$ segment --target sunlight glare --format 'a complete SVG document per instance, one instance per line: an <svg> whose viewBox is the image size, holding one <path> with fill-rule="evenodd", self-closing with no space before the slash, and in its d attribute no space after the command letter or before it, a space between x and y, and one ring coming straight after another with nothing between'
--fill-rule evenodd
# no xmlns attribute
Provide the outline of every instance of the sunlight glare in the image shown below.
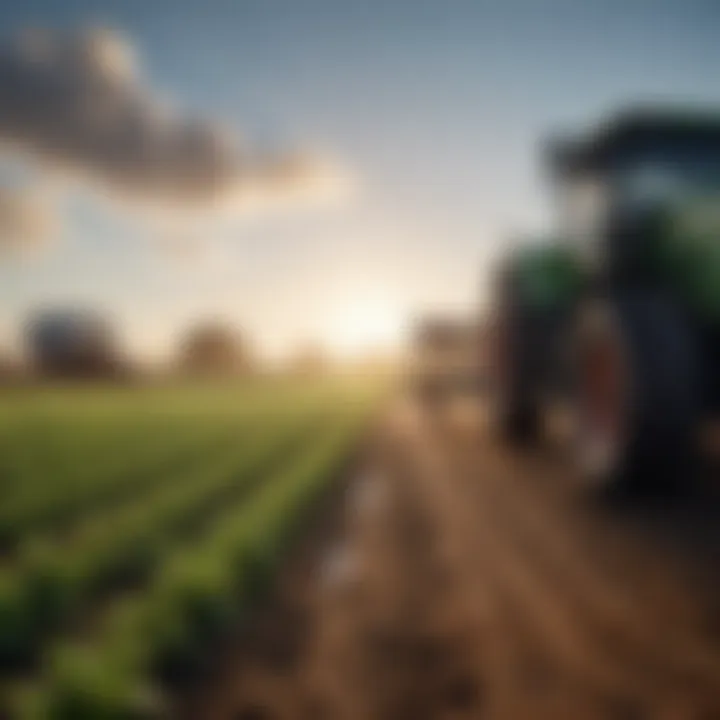
<svg viewBox="0 0 720 720"><path fill-rule="evenodd" d="M366 298L366 299L344 307L338 310L331 319L327 334L327 341L332 351L343 357L352 357L367 352L397 348L401 340L402 322L400 315L390 303L377 298Z"/></svg>

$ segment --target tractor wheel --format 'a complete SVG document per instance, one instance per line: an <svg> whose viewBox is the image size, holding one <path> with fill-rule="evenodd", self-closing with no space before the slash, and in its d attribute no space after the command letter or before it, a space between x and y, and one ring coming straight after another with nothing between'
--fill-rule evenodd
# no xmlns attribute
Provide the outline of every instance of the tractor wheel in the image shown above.
<svg viewBox="0 0 720 720"><path fill-rule="evenodd" d="M689 473L695 458L695 440L700 411L698 360L691 331L673 304L662 297L648 292L622 295L613 298L589 300L580 304L574 334L574 404L576 416L575 456L581 476L598 488L656 490L669 487Z"/></svg>
<svg viewBox="0 0 720 720"><path fill-rule="evenodd" d="M500 309L496 315L492 333L491 370L492 383L491 392L491 421L494 429L501 440L516 447L527 447L537 444L541 434L540 410L538 406L537 379L538 374L534 366L537 355L534 346L536 331L530 312L521 306L516 305L506 309Z"/></svg>

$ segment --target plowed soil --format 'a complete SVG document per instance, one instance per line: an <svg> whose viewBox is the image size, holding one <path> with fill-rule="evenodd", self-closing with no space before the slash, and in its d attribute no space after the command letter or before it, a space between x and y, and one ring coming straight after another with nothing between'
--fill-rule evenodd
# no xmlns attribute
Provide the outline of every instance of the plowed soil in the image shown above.
<svg viewBox="0 0 720 720"><path fill-rule="evenodd" d="M472 406L447 408L435 414L407 401L392 410L365 462L338 499L331 501L280 579L272 598L235 642L210 679L184 699L178 714L187 718L250 720L300 719L415 720L475 718L720 719L720 502L711 479L699 481L678 496L609 503L580 491L557 450L550 446L522 455L502 449L490 437L479 414Z"/></svg>

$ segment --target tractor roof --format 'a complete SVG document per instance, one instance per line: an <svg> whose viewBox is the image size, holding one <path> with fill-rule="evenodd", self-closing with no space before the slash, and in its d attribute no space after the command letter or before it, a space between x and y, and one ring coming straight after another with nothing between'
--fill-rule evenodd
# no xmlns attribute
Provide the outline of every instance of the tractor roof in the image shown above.
<svg viewBox="0 0 720 720"><path fill-rule="evenodd" d="M569 139L565 138L550 142L550 163L553 171L563 177L590 171L601 171L627 158L646 151L661 148L676 148L687 150L712 147L720 151L720 109L695 111L663 108L640 108L623 112L602 123L591 133Z"/></svg>

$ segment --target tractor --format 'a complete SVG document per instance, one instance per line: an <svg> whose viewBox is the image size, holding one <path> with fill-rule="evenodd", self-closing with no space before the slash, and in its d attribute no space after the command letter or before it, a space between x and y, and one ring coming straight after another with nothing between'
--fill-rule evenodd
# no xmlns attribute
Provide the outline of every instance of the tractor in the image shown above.
<svg viewBox="0 0 720 720"><path fill-rule="evenodd" d="M563 405L572 421L570 452L579 477L599 488L654 488L689 478L698 459L700 428L720 410L720 112L662 108L636 108L617 114L585 134L555 139L547 144L547 161L558 218L553 239L515 243L493 274L491 342L494 425L503 438L515 446L530 446L542 437L548 405Z"/></svg>

